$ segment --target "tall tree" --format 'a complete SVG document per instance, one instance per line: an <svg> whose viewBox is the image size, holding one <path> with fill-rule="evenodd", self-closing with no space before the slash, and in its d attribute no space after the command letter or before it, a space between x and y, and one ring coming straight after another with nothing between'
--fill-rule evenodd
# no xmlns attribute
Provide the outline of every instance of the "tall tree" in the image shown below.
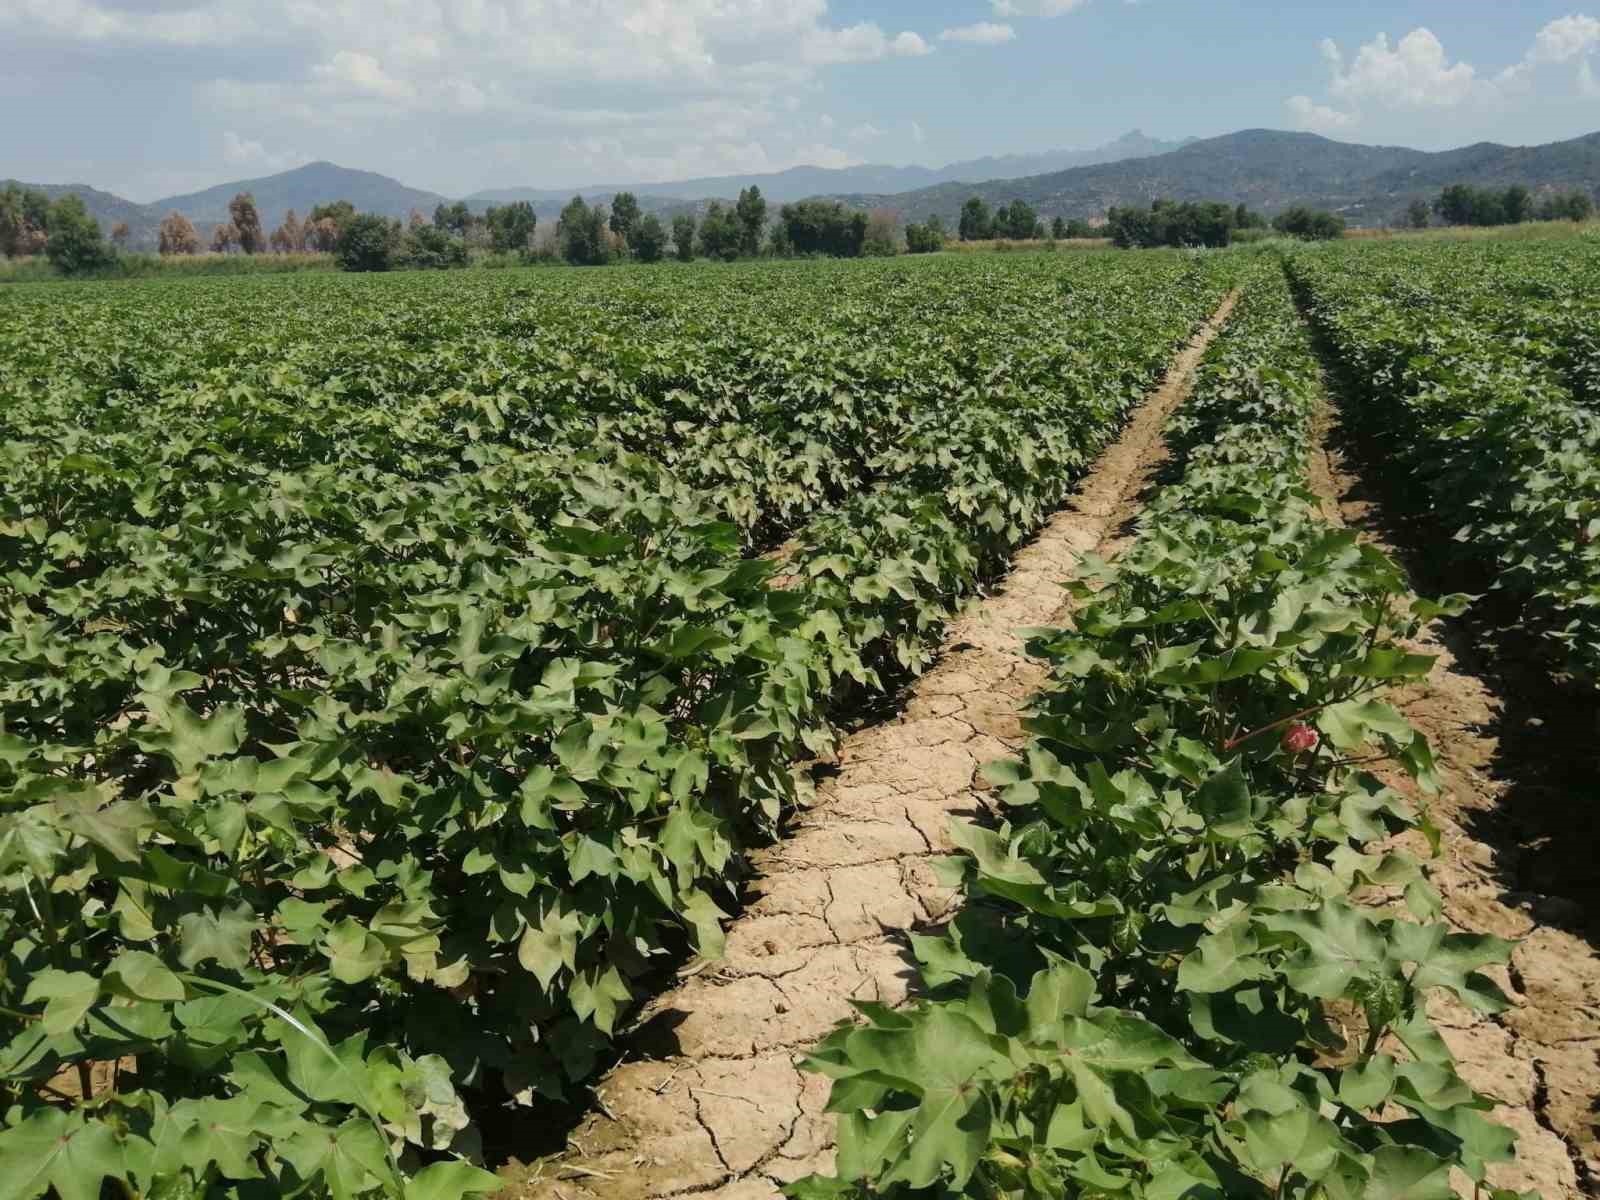
<svg viewBox="0 0 1600 1200"><path fill-rule="evenodd" d="M228 253L238 245L239 237L237 228L230 222L218 224L214 229L210 249L214 253Z"/></svg>
<svg viewBox="0 0 1600 1200"><path fill-rule="evenodd" d="M326 216L314 217L316 210L313 208L313 219L308 219L305 228L305 242L308 249L323 253L333 253L337 248L341 226L334 218Z"/></svg>
<svg viewBox="0 0 1600 1200"><path fill-rule="evenodd" d="M610 246L606 237L606 224L604 210L598 204L591 207L578 195L563 208L558 220L557 233L563 258L574 265L601 265L610 260Z"/></svg>
<svg viewBox="0 0 1600 1200"><path fill-rule="evenodd" d="M48 232L50 201L45 193L32 189L22 189L12 182L0 195L0 252L9 258L37 254L44 250Z"/></svg>
<svg viewBox="0 0 1600 1200"><path fill-rule="evenodd" d="M705 257L732 261L739 256L742 231L735 213L731 210L725 209L720 201L712 201L700 223L699 236L699 250Z"/></svg>
<svg viewBox="0 0 1600 1200"><path fill-rule="evenodd" d="M631 229L628 242L630 251L640 262L651 263L660 261L664 254L668 239L666 229L658 215L652 213L642 217Z"/></svg>
<svg viewBox="0 0 1600 1200"><path fill-rule="evenodd" d="M1022 199L1015 199L1009 207L1003 207L995 213L993 221L993 235L1019 240L1028 240L1034 237L1038 223L1036 211Z"/></svg>
<svg viewBox="0 0 1600 1200"><path fill-rule="evenodd" d="M267 247L267 240L263 233L260 219L252 193L239 193L229 203L230 221L236 231L237 242L242 252L251 255L264 251Z"/></svg>
<svg viewBox="0 0 1600 1200"><path fill-rule="evenodd" d="M357 214L352 202L340 200L314 206L308 215L307 221L313 223L328 219L336 225L341 226L354 218Z"/></svg>
<svg viewBox="0 0 1600 1200"><path fill-rule="evenodd" d="M531 249L537 226L537 216L531 204L526 201L518 201L502 206L488 208L485 219L489 233L491 248L498 253L525 252Z"/></svg>
<svg viewBox="0 0 1600 1200"><path fill-rule="evenodd" d="M458 201L452 204L442 203L436 207L433 223L436 227L458 236L464 236L475 220L465 201Z"/></svg>
<svg viewBox="0 0 1600 1200"><path fill-rule="evenodd" d="M862 254L868 232L869 218L866 212L847 209L842 203L819 200L807 200L784 205L780 211L780 221L784 228L786 241L794 253L803 255L818 254L839 257L857 257Z"/></svg>
<svg viewBox="0 0 1600 1200"><path fill-rule="evenodd" d="M130 236L130 227L126 221L119 221L113 227L110 234L110 241L115 248L120 251L125 249Z"/></svg>
<svg viewBox="0 0 1600 1200"><path fill-rule="evenodd" d="M632 192L619 192L612 199L609 227L612 233L625 240L629 240L632 231L640 219L641 213L637 199Z"/></svg>
<svg viewBox="0 0 1600 1200"><path fill-rule="evenodd" d="M752 185L740 192L734 211L740 227L740 252L748 257L755 257L760 253L762 237L767 218L768 205L758 186Z"/></svg>
<svg viewBox="0 0 1600 1200"><path fill-rule="evenodd" d="M158 233L158 247L160 255L167 256L197 254L200 249L200 239L193 225L185 215L173 210L161 222Z"/></svg>
<svg viewBox="0 0 1600 1200"><path fill-rule="evenodd" d="M993 236L993 227L991 215L987 205L980 197L973 196L963 205L958 226L958 233L961 241L972 241L985 240Z"/></svg>
<svg viewBox="0 0 1600 1200"><path fill-rule="evenodd" d="M1062 216L1058 215L1053 218L1051 229L1051 234L1052 238L1059 240L1067 238L1067 228L1065 219Z"/></svg>
<svg viewBox="0 0 1600 1200"><path fill-rule="evenodd" d="M1532 215L1532 197L1528 187L1521 185L1512 185L1503 192L1501 205L1505 223L1516 224L1529 220Z"/></svg>
<svg viewBox="0 0 1600 1200"><path fill-rule="evenodd" d="M294 209L290 208L287 212L284 221L271 236L271 246L277 253L297 253L304 251L307 233L305 226L300 222Z"/></svg>
<svg viewBox="0 0 1600 1200"><path fill-rule="evenodd" d="M692 261L695 256L696 224L694 217L688 214L681 214L674 218L672 225L672 236L676 257L682 262Z"/></svg>
<svg viewBox="0 0 1600 1200"><path fill-rule="evenodd" d="M1430 223L1431 216L1428 204L1423 199L1415 199L1409 205L1407 215L1408 224L1413 229L1426 229Z"/></svg>

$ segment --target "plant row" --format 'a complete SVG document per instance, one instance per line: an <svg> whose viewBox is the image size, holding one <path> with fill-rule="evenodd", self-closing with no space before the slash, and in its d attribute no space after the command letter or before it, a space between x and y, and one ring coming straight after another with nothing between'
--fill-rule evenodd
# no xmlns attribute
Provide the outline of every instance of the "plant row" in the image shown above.
<svg viewBox="0 0 1600 1200"><path fill-rule="evenodd" d="M1453 931L1439 920L1439 899L1398 834L1432 831L1407 798L1362 768L1388 758L1424 792L1436 787L1427 743L1381 695L1393 683L1425 677L1433 662L1403 648L1420 620L1463 603L1415 600L1393 562L1325 521L1304 482L1319 392L1317 367L1281 276L1258 278L1204 362L1195 395L1171 432L1183 473L1152 501L1136 543L1115 568L1093 562L1070 590L1080 603L1071 629L1032 630L1030 650L1050 665L1050 681L1034 701L1025 752L987 769L1000 801L996 823L954 823L951 873L966 894L962 913L945 933L913 939L928 998L896 1011L872 1004L813 1051L810 1066L833 1079L829 1110L839 1116L837 1175L793 1184L794 1197L1055 1198L1079 1197L1452 1198L1451 1171L1462 1170L1487 1196L1486 1167L1511 1156L1513 1134L1485 1117L1491 1103L1464 1084L1426 1010L1440 990L1480 1013L1506 1005L1480 969L1506 960L1507 942Z"/></svg>
<svg viewBox="0 0 1600 1200"><path fill-rule="evenodd" d="M0 335L0 388L14 404L32 398L47 433L61 423L99 438L141 427L142 441L174 442L186 478L195 478L189 438L276 469L359 462L426 479L476 466L462 452L488 445L528 452L609 445L661 461L739 526L751 545L772 546L858 489L911 470L938 471L937 455L881 454L958 412L993 408L1022 417L1058 409L1063 385L1088 404L1137 394L1212 283L1207 266L1162 256L1124 272L1087 255L1067 264L1035 257L993 264L782 264L688 271L598 285L592 276L458 278L239 280L102 289L45 289L15 301L16 319Z"/></svg>
<svg viewBox="0 0 1600 1200"><path fill-rule="evenodd" d="M475 391L464 343L447 349L464 387L403 405L391 385L334 371L313 388L296 366L341 350L302 346L269 365L153 363L130 339L135 317L99 307L77 313L84 337L112 324L109 357L46 376L26 346L8 359L0 452L9 486L0 503L0 1116L0 1197L93 1197L108 1178L135 1195L454 1196L494 1184L477 1168L484 1118L496 1108L558 1098L593 1072L619 1018L675 954L719 954L724 903L735 893L742 850L796 800L795 762L827 751L839 706L922 665L940 627L1060 501L1176 341L1221 295L1221 280L1193 275L1182 291L1154 285L1117 346L1101 336L1055 350L1056 375L1013 406L992 393L873 452L909 464L811 522L784 568L795 583L781 589L721 505L671 466L609 441L536 443L537 417ZM460 291L434 294L436 325L455 320Z"/></svg>
<svg viewBox="0 0 1600 1200"><path fill-rule="evenodd" d="M1292 257L1288 267L1356 395L1359 424L1379 438L1426 508L1456 534L1457 553L1473 573L1472 590L1498 593L1519 619L1553 641L1562 665L1581 680L1592 683L1600 672L1600 546L1600 410L1578 400L1558 369L1553 346L1508 336L1504 326L1430 303L1410 303L1381 285L1364 257L1306 253Z"/></svg>

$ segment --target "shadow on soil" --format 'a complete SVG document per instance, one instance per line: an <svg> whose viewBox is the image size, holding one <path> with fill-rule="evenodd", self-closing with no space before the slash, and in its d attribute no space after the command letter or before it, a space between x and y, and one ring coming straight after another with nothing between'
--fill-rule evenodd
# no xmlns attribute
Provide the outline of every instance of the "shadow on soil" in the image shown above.
<svg viewBox="0 0 1600 1200"><path fill-rule="evenodd" d="M1492 591L1493 575L1461 552L1449 514L1435 513L1404 473L1394 470L1378 434L1362 419L1371 409L1301 304L1325 371L1330 399L1343 417L1330 442L1359 477L1341 501L1365 512L1354 522L1394 546L1417 591L1425 595L1465 593L1481 597L1465 617L1440 623L1439 635L1457 660L1458 669L1479 678L1501 702L1489 726L1475 731L1495 741L1494 757L1484 770L1504 788L1496 808L1464 814L1470 834L1495 850L1493 868L1509 902L1521 904L1539 923L1564 927L1600 946L1600 767L1600 700L1592 689L1561 679L1547 643L1522 623L1522 613L1510 599Z"/></svg>

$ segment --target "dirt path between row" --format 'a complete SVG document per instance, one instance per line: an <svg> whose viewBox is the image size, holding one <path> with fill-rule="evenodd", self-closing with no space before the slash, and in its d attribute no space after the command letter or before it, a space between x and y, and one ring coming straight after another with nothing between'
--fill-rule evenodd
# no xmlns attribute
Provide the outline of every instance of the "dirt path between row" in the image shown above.
<svg viewBox="0 0 1600 1200"><path fill-rule="evenodd" d="M1513 852L1475 837L1484 816L1504 803L1512 781L1495 774L1496 740L1490 733L1504 704L1466 654L1453 653L1447 624L1436 620L1418 637L1414 651L1440 656L1432 677L1388 697L1432 741L1444 787L1427 808L1442 834L1441 855L1430 864L1430 876L1442 894L1445 918L1458 929L1519 940L1509 968L1496 979L1514 1003L1509 1012L1481 1018L1452 999L1443 997L1430 1009L1468 1084L1499 1103L1491 1117L1518 1133L1517 1163L1491 1168L1490 1181L1498 1187L1537 1191L1547 1200L1600 1195L1600 1146L1595 1127L1595 1106L1600 1087L1600 958L1589 941L1551 920L1565 911L1559 901L1505 890L1496 857ZM1386 540L1375 504L1342 450L1337 410L1323 412L1310 481L1329 518L1359 530L1364 538L1404 564L1407 555ZM1417 795L1401 771L1377 771L1387 784ZM1427 844L1416 835L1404 840L1410 850L1426 859ZM1574 821L1590 819L1578 806L1590 800L1574 797Z"/></svg>
<svg viewBox="0 0 1600 1200"><path fill-rule="evenodd" d="M1021 712L1045 672L1024 654L1016 630L1050 623L1065 610L1061 588L1084 551L1110 552L1165 452L1161 429L1192 386L1194 370L1238 298L1231 294L1171 365L1165 378L1086 476L1074 499L1018 556L1001 589L949 626L938 663L915 684L901 717L852 734L791 837L757 856L755 899L729 930L726 957L647 1007L631 1046L640 1056L616 1068L599 1086L597 1110L569 1137L567 1153L539 1164L504 1195L536 1200L655 1200L697 1193L713 1200L773 1200L784 1183L833 1166L833 1119L823 1113L829 1081L798 1069L801 1055L852 1013L851 999L898 1004L910 998L916 977L905 936L947 920L958 897L937 881L932 864L950 851L946 829L951 816L973 815L985 806L977 769L1022 745Z"/></svg>

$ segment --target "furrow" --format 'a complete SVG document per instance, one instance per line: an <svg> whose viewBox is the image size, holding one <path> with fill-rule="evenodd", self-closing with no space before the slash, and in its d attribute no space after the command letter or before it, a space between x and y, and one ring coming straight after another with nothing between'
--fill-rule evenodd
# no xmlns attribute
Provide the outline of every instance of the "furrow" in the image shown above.
<svg viewBox="0 0 1600 1200"><path fill-rule="evenodd" d="M911 996L915 973L904 938L950 915L957 897L935 877L934 861L949 850L945 831L951 818L980 812L988 804L978 768L1022 746L1021 710L1045 675L1024 653L1017 630L1050 623L1065 611L1061 584L1082 552L1110 550L1164 455L1161 429L1191 387L1196 366L1238 299L1234 293L1201 329L1084 480L1073 499L1016 558L1002 588L949 625L937 664L917 681L898 720L860 730L839 747L835 772L818 784L816 803L794 836L755 856L755 898L729 931L726 954L713 975L697 974L647 1007L632 1042L636 1054L603 1082L607 1111L591 1114L573 1135L567 1153L545 1162L517 1194L531 1200L659 1200L691 1193L723 1200L772 1200L780 1183L830 1166L833 1144L825 1078L806 1074L794 1091L796 1053L851 1016L854 999L899 1005Z"/></svg>

